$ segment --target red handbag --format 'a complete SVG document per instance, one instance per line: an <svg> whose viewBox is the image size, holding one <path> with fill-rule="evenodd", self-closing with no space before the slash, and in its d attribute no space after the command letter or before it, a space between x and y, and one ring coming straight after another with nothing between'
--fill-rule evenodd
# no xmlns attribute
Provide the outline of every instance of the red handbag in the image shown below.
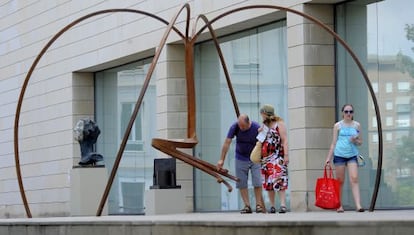
<svg viewBox="0 0 414 235"><path fill-rule="evenodd" d="M323 209L336 209L341 206L340 197L340 183L337 179L333 178L333 172L332 168L329 163L325 165L323 178L318 178L316 182L315 193L315 206L319 207ZM329 170L329 175L328 173Z"/></svg>

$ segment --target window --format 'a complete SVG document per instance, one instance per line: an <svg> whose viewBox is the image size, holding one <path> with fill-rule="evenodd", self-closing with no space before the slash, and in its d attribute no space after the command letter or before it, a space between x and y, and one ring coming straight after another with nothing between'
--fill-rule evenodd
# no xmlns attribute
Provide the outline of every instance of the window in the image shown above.
<svg viewBox="0 0 414 235"><path fill-rule="evenodd" d="M144 188L148 188L153 182L153 159L157 156L156 151L151 145L151 140L156 136L157 124L155 119L156 113L156 98L155 79L151 79L141 104L140 109L131 129L114 181L113 190L108 197L108 214L140 214L144 213L143 201L144 195ZM95 103L96 121L102 131L101 138L98 138L97 149L104 156L106 164L109 166L113 165L132 114L146 76L152 58L123 65L95 73L95 91L96 99ZM111 167L107 169L110 171Z"/></svg>
<svg viewBox="0 0 414 235"><path fill-rule="evenodd" d="M378 138L379 140L378 134L374 133L373 135L372 133L372 142L374 143L378 143Z"/></svg>
<svg viewBox="0 0 414 235"><path fill-rule="evenodd" d="M391 132L389 132L385 134L385 139L387 142L391 142L393 138L391 137L393 137L393 133Z"/></svg>
<svg viewBox="0 0 414 235"><path fill-rule="evenodd" d="M397 112L400 113L409 113L411 109L411 105L409 104L397 104Z"/></svg>
<svg viewBox="0 0 414 235"><path fill-rule="evenodd" d="M408 82L398 82L398 91L402 92L406 92L410 90L410 83Z"/></svg>
<svg viewBox="0 0 414 235"><path fill-rule="evenodd" d="M142 132L142 121L141 119L142 115L140 111L138 114L131 130L125 150L128 151L142 151L143 149ZM126 130L130 120L133 111L135 106L135 103L127 102L129 103L122 103L121 106L120 129L120 135L122 141L122 137L123 138L125 130Z"/></svg>
<svg viewBox="0 0 414 235"><path fill-rule="evenodd" d="M386 209L402 209L414 207L414 201L405 199L412 198L413 190L412 183L414 179L413 172L405 171L394 159L414 144L413 140L404 141L410 134L414 122L412 101L414 98L412 73L414 53L412 40L407 39L410 32L407 26L411 24L413 16L412 11L407 9L414 9L414 1L398 0L370 0L366 1L344 1L336 6L335 17L335 28L341 37L347 42L364 66L372 84L380 110L385 145L383 155L383 173L387 175L379 185L379 193L376 203L376 208ZM354 118L360 122L363 129L367 124L367 143L360 146L361 152L367 153L374 167L366 169L370 178L375 177L376 166L378 162L377 153L379 146L378 134L375 110L371 107L372 100L366 85L359 79L353 79L361 75L357 66L352 62L352 58L338 45L336 49L337 74L336 83L338 104L350 103L355 105L358 111ZM351 189L343 189L344 204L353 205ZM371 193L374 188L372 184L360 181L360 187ZM361 200L368 202L371 198L366 195L361 194ZM399 180L400 175L405 176L404 180Z"/></svg>
<svg viewBox="0 0 414 235"><path fill-rule="evenodd" d="M145 183L136 181L134 178L130 178L120 177L119 180L119 192L118 190L120 200L119 201L119 207L122 214L144 214L144 199Z"/></svg>
<svg viewBox="0 0 414 235"><path fill-rule="evenodd" d="M386 117L386 126L393 126L393 117Z"/></svg>
<svg viewBox="0 0 414 235"><path fill-rule="evenodd" d="M399 113L398 118L396 121L396 126L399 127L410 127L410 114L400 114Z"/></svg>
<svg viewBox="0 0 414 235"><path fill-rule="evenodd" d="M399 96L395 98L395 100L397 108L397 112L400 113L410 113L411 109L411 97L407 95L408 96Z"/></svg>
<svg viewBox="0 0 414 235"><path fill-rule="evenodd" d="M374 92L377 93L378 93L378 83L376 82L372 82L372 87Z"/></svg>
<svg viewBox="0 0 414 235"><path fill-rule="evenodd" d="M248 114L251 120L260 122L259 110L260 105L268 102L273 105L281 117L287 117L287 58L286 21L281 21L275 23L241 32L220 38L220 44L239 106L240 112ZM231 124L236 120L236 116L228 86L213 41L199 43L195 48L195 79L197 94L197 133L203 137L195 148L195 156L202 156L204 161L217 162L217 155L220 151L223 141ZM195 211L216 211L237 210L242 207L243 201L238 193L228 193L227 189L216 182L214 178L206 174L195 171ZM223 166L227 169L234 169L234 161L235 145L233 141L227 154L229 159ZM278 93L278 99L268 99ZM247 186L252 190L250 178ZM235 182L229 182L235 189ZM267 194L263 194L267 202ZM287 191L287 201L290 198ZM288 126L288 119L284 118ZM254 192L249 195L254 197Z"/></svg>
<svg viewBox="0 0 414 235"><path fill-rule="evenodd" d="M387 82L386 85L386 93L391 93L393 90L393 84L391 82Z"/></svg>
<svg viewBox="0 0 414 235"><path fill-rule="evenodd" d="M259 63L257 55L256 55L249 50L246 50L246 48L250 48L250 45L255 45L257 44L256 39L257 41L256 37L246 37L238 40L232 41L231 44L232 50L234 54L233 59L233 65L235 70L242 70L240 71L247 70L247 71L254 70L259 70L259 67L260 63Z"/></svg>
<svg viewBox="0 0 414 235"><path fill-rule="evenodd" d="M397 169L397 178L408 178L412 176L413 174L410 168L403 168L401 169Z"/></svg>
<svg viewBox="0 0 414 235"><path fill-rule="evenodd" d="M386 104L386 110L392 110L393 108L393 102L391 101L387 101Z"/></svg>

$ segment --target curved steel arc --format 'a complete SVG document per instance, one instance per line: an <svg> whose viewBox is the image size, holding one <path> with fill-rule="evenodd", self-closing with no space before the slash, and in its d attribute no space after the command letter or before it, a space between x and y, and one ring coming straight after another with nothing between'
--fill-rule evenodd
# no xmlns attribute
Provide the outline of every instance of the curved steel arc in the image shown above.
<svg viewBox="0 0 414 235"><path fill-rule="evenodd" d="M208 23L208 18L204 15L199 15L196 20L193 29L196 29L197 24L199 19L202 19L207 26L214 42L214 44L218 53L219 57L225 76L226 80L232 100L235 111L237 118L240 114L240 113L238 105L233 87L230 79L230 75L228 71L226 63L224 59L224 55L223 54L217 37L213 28L211 24ZM195 35L196 34L194 30L193 35Z"/></svg>
<svg viewBox="0 0 414 235"><path fill-rule="evenodd" d="M98 15L110 13L121 12L126 12L142 14L153 18L163 23L168 25L169 22L157 16L147 12L138 10L128 9L108 9L94 12L86 15L75 20L63 28L57 33L53 36L51 40L43 47L41 51L37 56L31 66L26 76L22 86L18 101L15 115L14 126L14 142L15 164L18 183L21 196L23 202L27 217L31 218L32 217L27 198L25 194L20 165L19 154L19 147L18 143L19 137L19 122L22 104L26 89L27 89L28 83L33 72L42 57L50 47L61 35L74 26L83 21L87 19ZM184 38L184 36L177 28L173 27L173 29L180 37Z"/></svg>
<svg viewBox="0 0 414 235"><path fill-rule="evenodd" d="M107 198L118 168L129 136L137 115L143 100L144 96L157 63L161 53L165 45L170 32L174 29L174 25L178 17L183 10L183 9L187 9L187 13L189 16L189 4L184 4L169 23L159 44L150 66L144 82L142 86L141 91L132 114L124 135L119 149L109 178L103 195L100 202L96 215L100 216L104 207Z"/></svg>
<svg viewBox="0 0 414 235"><path fill-rule="evenodd" d="M369 91L374 104L377 122L377 127L379 139L378 160L376 175L376 180L369 210L370 211L374 210L379 188L381 177L382 164L383 154L383 146L382 127L380 113L378 103L371 83L366 72L361 63L356 55L345 41L336 33L330 28L322 22L312 16L296 10L280 6L274 5L252 5L234 9L221 14L212 19L199 29L195 35L194 33L192 40L196 41L199 35L207 28L212 24L218 20L226 16L240 11L253 9L260 8L266 8L280 10L292 13L303 17L313 22L318 25L324 29L336 39L345 49L350 55L358 67L362 74Z"/></svg>

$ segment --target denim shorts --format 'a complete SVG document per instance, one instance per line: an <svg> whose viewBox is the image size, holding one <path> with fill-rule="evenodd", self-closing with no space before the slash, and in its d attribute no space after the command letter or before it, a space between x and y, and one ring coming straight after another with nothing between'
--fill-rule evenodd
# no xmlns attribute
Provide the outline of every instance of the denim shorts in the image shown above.
<svg viewBox="0 0 414 235"><path fill-rule="evenodd" d="M254 163L250 160L246 161L236 159L236 176L241 180L238 182L236 182L236 188L248 188L248 182L249 170L251 175L252 183L253 187L261 187L262 183L261 176L261 164L259 163Z"/></svg>
<svg viewBox="0 0 414 235"><path fill-rule="evenodd" d="M358 163L357 160L357 156L350 157L348 158L349 157L344 157L334 156L333 163L334 161L334 165L340 166L343 165L347 165L349 163L353 162L357 164Z"/></svg>

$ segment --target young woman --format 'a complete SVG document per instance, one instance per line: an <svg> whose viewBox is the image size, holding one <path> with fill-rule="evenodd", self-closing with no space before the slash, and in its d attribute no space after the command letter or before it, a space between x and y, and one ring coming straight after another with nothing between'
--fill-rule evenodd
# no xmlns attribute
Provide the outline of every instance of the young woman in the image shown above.
<svg viewBox="0 0 414 235"><path fill-rule="evenodd" d="M337 179L341 182L341 191L343 187L346 167L347 168L352 192L357 212L364 212L364 208L361 206L360 199L360 195L358 177L358 172L357 157L359 153L357 146L361 145L362 141L360 133L361 128L359 123L353 119L354 110L352 104L345 104L341 110L343 119L340 121L334 124L333 131L333 139L326 160L326 164L330 164L332 157L335 167ZM342 205L337 210L337 212L344 212Z"/></svg>
<svg viewBox="0 0 414 235"><path fill-rule="evenodd" d="M271 206L269 213L276 213L275 202L275 191L277 191L279 195L280 203L279 213L287 213L286 200L286 190L288 187L288 171L287 166L289 162L288 153L288 147L286 126L281 118L275 115L273 106L269 105L265 105L260 109L260 113L263 119L263 123L268 129L265 140L262 144L262 152L261 167L263 183L263 187L268 193ZM261 127L259 131L261 131Z"/></svg>

